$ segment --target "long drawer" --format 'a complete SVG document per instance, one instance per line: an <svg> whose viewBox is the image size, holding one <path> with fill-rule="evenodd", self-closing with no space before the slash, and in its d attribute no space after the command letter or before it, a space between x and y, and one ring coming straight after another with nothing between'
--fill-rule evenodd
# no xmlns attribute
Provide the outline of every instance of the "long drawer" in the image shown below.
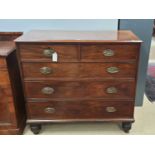
<svg viewBox="0 0 155 155"><path fill-rule="evenodd" d="M85 45L81 46L81 61L86 62L98 62L109 61L113 62L116 61L120 62L121 61L125 61L136 60L139 54L138 55L139 49L139 45L135 45L121 44L123 45L119 44L113 45L108 44L106 45Z"/></svg>
<svg viewBox="0 0 155 155"><path fill-rule="evenodd" d="M45 79L52 78L135 78L136 74L136 64L134 63L24 63L22 64L23 70L24 78L47 78Z"/></svg>
<svg viewBox="0 0 155 155"><path fill-rule="evenodd" d="M117 119L120 118L126 119L124 118L131 118L133 117L133 113L134 103L130 101L114 101L116 102L109 101L105 101L92 100L88 101L69 101L65 102L65 101L58 102L54 101L44 102L28 102L27 105L28 119L45 120L53 120L60 119L58 120L71 119L75 119L73 120L80 119L100 119L105 118L103 119L110 118L108 119L113 118Z"/></svg>
<svg viewBox="0 0 155 155"><path fill-rule="evenodd" d="M55 51L57 53L58 57L58 61L61 62L77 62L79 58L79 46L77 45L71 45L73 44L67 45L59 45L41 44L29 44L28 46L24 44L21 44L20 46L19 44L20 52L21 59L27 60L31 59L41 61L41 60L48 61L52 61L52 55Z"/></svg>
<svg viewBox="0 0 155 155"><path fill-rule="evenodd" d="M108 81L82 81L79 82L75 81L66 82L60 81L45 81L31 82L29 81L25 82L25 84L26 94L27 98L46 98L55 99L60 98L64 99L77 98L109 98L107 99L116 98L122 98L129 99L134 98L135 92L135 81L122 81L110 80Z"/></svg>

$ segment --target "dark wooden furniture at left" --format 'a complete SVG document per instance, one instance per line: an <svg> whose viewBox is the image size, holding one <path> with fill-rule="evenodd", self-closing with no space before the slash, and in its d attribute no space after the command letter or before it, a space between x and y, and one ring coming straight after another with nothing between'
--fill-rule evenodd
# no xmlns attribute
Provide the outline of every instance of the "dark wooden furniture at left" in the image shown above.
<svg viewBox="0 0 155 155"><path fill-rule="evenodd" d="M0 134L22 134L23 130L25 126L25 120L26 120L24 104L24 99L21 82L19 70L15 50L15 46L13 40L17 38L19 36L23 34L19 32L0 32Z"/></svg>

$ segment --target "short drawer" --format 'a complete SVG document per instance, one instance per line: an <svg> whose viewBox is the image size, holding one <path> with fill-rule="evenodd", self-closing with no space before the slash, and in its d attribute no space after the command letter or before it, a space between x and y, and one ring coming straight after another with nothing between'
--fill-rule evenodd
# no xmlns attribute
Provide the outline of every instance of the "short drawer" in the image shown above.
<svg viewBox="0 0 155 155"><path fill-rule="evenodd" d="M124 44L120 45L112 45L108 44L110 45L85 45L81 46L81 61L86 62L97 62L112 61L116 61L120 62L121 61L125 61L136 60L138 58L139 52L139 45L133 45L135 44L127 45Z"/></svg>
<svg viewBox="0 0 155 155"><path fill-rule="evenodd" d="M102 78L100 79L109 78L135 78L136 74L136 64L134 63L24 63L22 64L23 70L24 78L47 78L45 79L52 78L97 78Z"/></svg>
<svg viewBox="0 0 155 155"><path fill-rule="evenodd" d="M45 44L41 45L35 44L22 44L20 45L19 46L21 59L27 60L27 61L31 59L32 60L37 61L48 61L52 62L53 61L52 57L54 52L58 53L57 54L57 61L60 62L77 62L79 58L79 46L77 45L57 45Z"/></svg>
<svg viewBox="0 0 155 155"><path fill-rule="evenodd" d="M26 94L27 98L42 98L55 99L60 98L58 99L85 98L108 98L106 99L114 98L133 99L135 94L135 82L133 81L120 81L111 80L107 81L79 81L81 82L73 81L68 82L58 81L50 81L26 82L25 83Z"/></svg>
<svg viewBox="0 0 155 155"><path fill-rule="evenodd" d="M116 119L123 118L123 119L128 118L133 118L133 113L134 103L130 101L114 101L116 102L108 101L88 100L90 101L66 101L68 102L63 101L37 102L35 103L31 102L27 103L27 105L28 119L45 120L55 120L60 119L58 120L70 119L74 119L74 121L82 119L108 119L112 119L112 118Z"/></svg>

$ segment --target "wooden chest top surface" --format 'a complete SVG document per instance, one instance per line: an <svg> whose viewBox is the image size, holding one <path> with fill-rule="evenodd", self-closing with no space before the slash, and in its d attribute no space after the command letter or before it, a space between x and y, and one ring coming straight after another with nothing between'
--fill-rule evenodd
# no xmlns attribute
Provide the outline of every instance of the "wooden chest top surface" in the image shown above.
<svg viewBox="0 0 155 155"><path fill-rule="evenodd" d="M10 41L0 41L0 56L8 56L11 52L15 50L15 46L14 42Z"/></svg>
<svg viewBox="0 0 155 155"><path fill-rule="evenodd" d="M135 34L130 31L61 31L43 30L33 30L23 35L15 40L17 42L76 42L74 43L83 42L94 42L109 43L118 42L122 43L131 42L141 42L141 41Z"/></svg>

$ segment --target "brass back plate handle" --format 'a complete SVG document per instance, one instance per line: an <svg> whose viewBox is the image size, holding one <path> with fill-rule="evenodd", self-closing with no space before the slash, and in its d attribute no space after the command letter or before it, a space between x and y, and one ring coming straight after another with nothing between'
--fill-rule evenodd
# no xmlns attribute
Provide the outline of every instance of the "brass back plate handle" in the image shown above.
<svg viewBox="0 0 155 155"><path fill-rule="evenodd" d="M117 88L114 87L110 87L106 89L106 92L109 94L116 94L118 92Z"/></svg>
<svg viewBox="0 0 155 155"><path fill-rule="evenodd" d="M40 73L41 73L45 75L50 74L52 73L52 69L48 67L43 67L41 68L40 69Z"/></svg>
<svg viewBox="0 0 155 155"><path fill-rule="evenodd" d="M107 72L112 74L117 73L120 71L118 67L108 67L107 70Z"/></svg>
<svg viewBox="0 0 155 155"><path fill-rule="evenodd" d="M107 49L103 51L103 55L107 57L111 57L115 55L115 52L114 51L110 49Z"/></svg>
<svg viewBox="0 0 155 155"><path fill-rule="evenodd" d="M111 106L110 107L106 107L106 111L109 113L112 113L117 111L117 109L115 107Z"/></svg>
<svg viewBox="0 0 155 155"><path fill-rule="evenodd" d="M52 57L52 56L55 51L56 50L52 49L48 48L50 49L44 49L43 54L44 56L48 57Z"/></svg>
<svg viewBox="0 0 155 155"><path fill-rule="evenodd" d="M54 93L54 89L50 87L44 87L41 91L43 94L48 95L53 94Z"/></svg>
<svg viewBox="0 0 155 155"><path fill-rule="evenodd" d="M52 114L55 113L55 108L51 107L46 107L44 110L45 114L46 113Z"/></svg>

